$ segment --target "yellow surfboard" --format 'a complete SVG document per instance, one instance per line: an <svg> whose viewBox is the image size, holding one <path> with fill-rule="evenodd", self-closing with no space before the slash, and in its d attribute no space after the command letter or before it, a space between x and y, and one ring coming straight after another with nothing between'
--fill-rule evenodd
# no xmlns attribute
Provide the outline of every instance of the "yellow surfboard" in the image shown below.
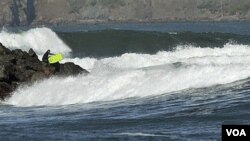
<svg viewBox="0 0 250 141"><path fill-rule="evenodd" d="M56 63L62 60L63 59L63 55L61 53L57 53L59 54L51 55L48 59L49 63L51 64Z"/></svg>

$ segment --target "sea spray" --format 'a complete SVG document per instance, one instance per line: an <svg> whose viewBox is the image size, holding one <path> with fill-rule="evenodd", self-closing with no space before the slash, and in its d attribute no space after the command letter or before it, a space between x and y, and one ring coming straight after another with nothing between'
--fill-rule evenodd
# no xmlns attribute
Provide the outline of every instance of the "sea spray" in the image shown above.
<svg viewBox="0 0 250 141"><path fill-rule="evenodd" d="M248 78L250 75L250 49L248 45L233 44L227 43L222 48L210 47L199 47L191 45L178 45L174 51L159 51L155 54L126 53L119 56L102 58L89 57L79 58L81 57L71 58L67 57L61 62L73 62L92 72L88 76L82 75L66 77L53 77L46 80L41 80L30 86L25 86L19 87L5 103L18 106L61 105L84 103L122 99L134 97L142 97L160 95L182 90L193 88L199 88L212 86L220 84L224 84ZM50 29L46 28L36 28L20 33L10 33L4 30L0 34L0 41L10 49L17 49L27 50L32 48L41 56L48 48L55 52L61 52L65 54L70 53L71 49Z"/></svg>
<svg viewBox="0 0 250 141"><path fill-rule="evenodd" d="M16 92L14 92L12 97L5 102L8 104L19 106L37 106L44 105L48 106L95 102L98 101L106 101L130 98L133 97L143 97L160 95L192 88L197 88L208 87L221 84L225 84L248 78L250 75L250 59L248 46L238 45L225 45L225 48L198 48L194 47L179 49L173 52L160 52L154 55L142 54L127 54L120 56L101 59L93 59L87 58L77 59L77 63L90 61L88 69L92 72L87 76L80 75L73 77L59 78L55 77L42 81L38 82L32 86L19 88ZM132 56L133 60L127 59Z"/></svg>
<svg viewBox="0 0 250 141"><path fill-rule="evenodd" d="M68 54L72 51L57 35L57 34L50 29L45 27L41 28L36 28L25 31L19 33L15 33L9 32L6 30L2 30L0 33L0 41L2 44L10 49L20 49L26 51L27 51L31 48L39 55L41 55L49 49L53 52L60 52L66 55L70 55Z"/></svg>
<svg viewBox="0 0 250 141"><path fill-rule="evenodd" d="M202 64L206 65L213 64L250 64L250 47L247 45L231 44L227 43L229 44L225 44L223 48L202 48L189 45L181 46L177 46L175 51L170 52L164 51L160 51L156 54L152 55L148 54L126 53L120 56L114 57L108 57L101 59L87 57L81 58L78 57L74 58L66 58L61 62L73 62L90 71L94 67L95 62L99 61L107 65L117 68L140 68L159 65L174 63L179 62L184 62L187 64Z"/></svg>

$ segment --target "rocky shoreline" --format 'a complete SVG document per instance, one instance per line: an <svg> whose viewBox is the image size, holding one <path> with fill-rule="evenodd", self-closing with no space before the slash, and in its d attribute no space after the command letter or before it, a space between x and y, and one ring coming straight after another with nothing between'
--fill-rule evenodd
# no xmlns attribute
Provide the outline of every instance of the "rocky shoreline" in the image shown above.
<svg viewBox="0 0 250 141"><path fill-rule="evenodd" d="M108 23L113 22L120 23L135 22L133 23L150 22L183 22L192 21L196 22L203 21L208 21L212 22L217 21L250 21L250 0L220 0L178 0L125 0L43 0L39 1L31 0L20 1L12 0L1 0L0 19L0 25L5 26L15 26L56 25L79 24L85 24Z"/></svg>
<svg viewBox="0 0 250 141"><path fill-rule="evenodd" d="M35 52L31 49L27 52L20 50L21 49L10 50L4 46L0 43L0 100L3 100L10 96L11 96L11 92L13 92L19 86L23 84L31 84L36 81L48 78L52 76L65 76L81 74L88 74L88 71L75 64L71 62L69 62L62 64L57 64L57 66L52 64L48 64L39 60L38 57Z"/></svg>

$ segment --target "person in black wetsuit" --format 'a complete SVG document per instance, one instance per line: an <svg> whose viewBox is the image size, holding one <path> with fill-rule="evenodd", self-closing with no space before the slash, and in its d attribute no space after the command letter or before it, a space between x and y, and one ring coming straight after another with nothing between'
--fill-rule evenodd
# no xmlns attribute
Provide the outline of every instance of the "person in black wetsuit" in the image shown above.
<svg viewBox="0 0 250 141"><path fill-rule="evenodd" d="M55 67L55 72L59 72L60 70L60 63L59 62L51 64L49 64L49 63L48 59L50 55L55 55L51 53L50 54L50 50L47 50L43 56L42 59L43 63L44 62Z"/></svg>
<svg viewBox="0 0 250 141"><path fill-rule="evenodd" d="M43 56L42 59L43 62L50 63L48 61L49 55L55 55L51 53L50 54L50 50L47 50Z"/></svg>

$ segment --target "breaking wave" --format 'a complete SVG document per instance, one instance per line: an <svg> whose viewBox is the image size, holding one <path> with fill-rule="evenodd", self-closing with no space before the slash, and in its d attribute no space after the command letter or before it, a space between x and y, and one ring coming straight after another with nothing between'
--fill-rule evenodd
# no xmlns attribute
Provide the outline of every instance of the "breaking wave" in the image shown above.
<svg viewBox="0 0 250 141"><path fill-rule="evenodd" d="M10 49L20 49L26 51L27 51L31 48L39 55L41 55L47 51L49 49L53 52L60 52L66 55L67 53L67 55L72 51L57 35L57 34L50 29L45 27L41 28L36 28L25 31L19 33L11 32L4 30L3 29L0 33L0 41L2 44Z"/></svg>
<svg viewBox="0 0 250 141"><path fill-rule="evenodd" d="M89 70L90 74L86 76L82 75L66 77L66 78L55 77L37 82L31 86L25 86L21 87L13 93L13 96L8 99L5 103L18 106L37 106L44 105L48 106L95 102L98 101L106 101L130 98L133 97L142 97L153 96L172 93L171 92L194 88L208 87L221 84L225 84L248 78L250 75L250 49L248 45L241 45L225 44L223 48L202 48L191 46L180 46L174 51L161 51L154 55L146 54L128 53L115 57L109 57L101 59L85 57L86 58L67 58L63 61L71 61Z"/></svg>

